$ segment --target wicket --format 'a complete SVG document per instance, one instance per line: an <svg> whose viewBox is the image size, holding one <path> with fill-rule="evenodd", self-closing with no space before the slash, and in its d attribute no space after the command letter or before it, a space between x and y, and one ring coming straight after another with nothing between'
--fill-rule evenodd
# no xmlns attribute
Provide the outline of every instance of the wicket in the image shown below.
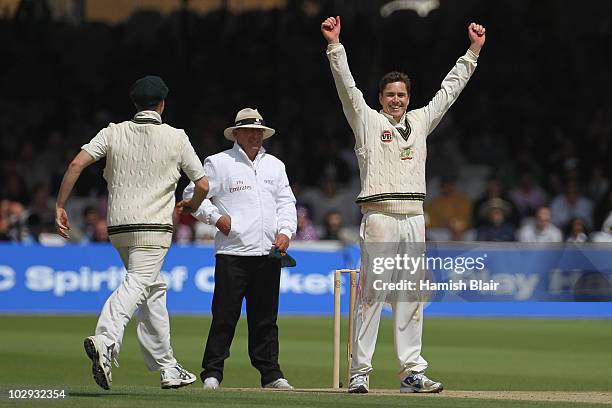
<svg viewBox="0 0 612 408"><path fill-rule="evenodd" d="M333 327L333 348L332 389L340 389L340 332L341 310L340 306L341 294L341 273L348 273L350 277L349 292L349 305L347 349L347 383L347 387L350 379L350 370L352 354L353 324L353 320L357 283L357 274L359 270L353 269L339 269L334 271L334 304Z"/></svg>

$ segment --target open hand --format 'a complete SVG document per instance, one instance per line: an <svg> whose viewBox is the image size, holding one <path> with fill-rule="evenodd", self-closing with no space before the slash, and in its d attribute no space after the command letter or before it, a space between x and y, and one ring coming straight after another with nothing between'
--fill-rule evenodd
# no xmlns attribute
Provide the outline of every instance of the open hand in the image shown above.
<svg viewBox="0 0 612 408"><path fill-rule="evenodd" d="M56 208L56 212L55 223L57 233L65 239L69 239L68 231L70 230L69 222L67 214L64 208Z"/></svg>

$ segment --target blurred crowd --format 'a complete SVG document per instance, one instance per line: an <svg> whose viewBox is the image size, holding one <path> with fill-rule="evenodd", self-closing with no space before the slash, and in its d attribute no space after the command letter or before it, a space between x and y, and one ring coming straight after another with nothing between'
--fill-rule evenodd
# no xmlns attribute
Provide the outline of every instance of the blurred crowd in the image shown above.
<svg viewBox="0 0 612 408"><path fill-rule="evenodd" d="M135 79L147 74L160 74L171 88L163 120L186 130L201 159L229 147L221 131L232 123L236 110L248 106L258 108L277 133L265 147L285 162L298 204L298 240L338 240L351 243L358 240L360 213L355 201L360 187L350 128L346 125L329 70L318 25L324 16L336 14L331 1L311 2L289 1L287 8L234 15L222 9L206 15L192 14L186 8L166 16L149 11L136 12L126 23L115 26L86 22L76 25L33 16L0 18L1 58L0 73L0 241L58 243L54 230L54 197L68 162L101 128L134 115L126 91ZM342 42L347 46L352 72L372 108L377 106L377 79L393 68L407 72L413 80L411 108L423 106L435 92L442 78L468 46L465 28L471 20L483 21L489 35L476 73L462 96L428 140L428 191L425 205L428 240L554 242L612 241L612 147L612 107L609 98L612 42L611 3L589 1L579 4L549 0L487 1L445 2L425 19L410 11L395 12L390 18L378 17L373 10L355 8L343 14ZM107 242L106 227L106 187L102 176L103 162L85 169L68 204L75 242ZM214 236L215 228L195 222L190 216L176 216L176 242L207 241ZM179 193L186 184L184 178L179 185Z"/></svg>

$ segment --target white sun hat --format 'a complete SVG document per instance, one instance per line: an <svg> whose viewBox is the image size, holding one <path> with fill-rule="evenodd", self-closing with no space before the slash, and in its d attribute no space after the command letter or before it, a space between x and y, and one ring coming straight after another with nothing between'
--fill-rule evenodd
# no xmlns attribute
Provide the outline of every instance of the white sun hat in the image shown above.
<svg viewBox="0 0 612 408"><path fill-rule="evenodd" d="M235 141L233 130L240 128L251 128L262 129L264 130L263 137L264 140L275 134L275 130L266 126L262 116L257 109L248 108L244 108L237 113L234 126L226 128L223 133L226 138L231 141Z"/></svg>

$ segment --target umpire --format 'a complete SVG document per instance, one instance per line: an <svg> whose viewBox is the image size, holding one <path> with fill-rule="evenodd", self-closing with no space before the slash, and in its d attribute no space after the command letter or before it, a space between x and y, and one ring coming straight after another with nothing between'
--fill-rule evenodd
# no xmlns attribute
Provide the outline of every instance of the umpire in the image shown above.
<svg viewBox="0 0 612 408"><path fill-rule="evenodd" d="M232 148L207 158L204 163L204 169L209 181L208 199L192 214L198 219L219 228L215 238L216 261L215 274L215 287L212 304L212 321L202 363L203 370L201 374L205 389L216 390L223 379L224 360L229 356L230 347L241 311L242 302L245 297L248 327L248 346L251 363L261 373L261 387L288 390L294 389L284 377L278 362L279 349L277 320L281 264L279 259L272 256L275 252L283 254L287 249L297 227L296 202L287 177L284 164L262 147L262 142L274 134L274 129L266 126L260 113L256 109L244 108L237 113L234 126L225 129L224 136L235 143ZM184 199L192 198L194 186L192 182L184 191Z"/></svg>

